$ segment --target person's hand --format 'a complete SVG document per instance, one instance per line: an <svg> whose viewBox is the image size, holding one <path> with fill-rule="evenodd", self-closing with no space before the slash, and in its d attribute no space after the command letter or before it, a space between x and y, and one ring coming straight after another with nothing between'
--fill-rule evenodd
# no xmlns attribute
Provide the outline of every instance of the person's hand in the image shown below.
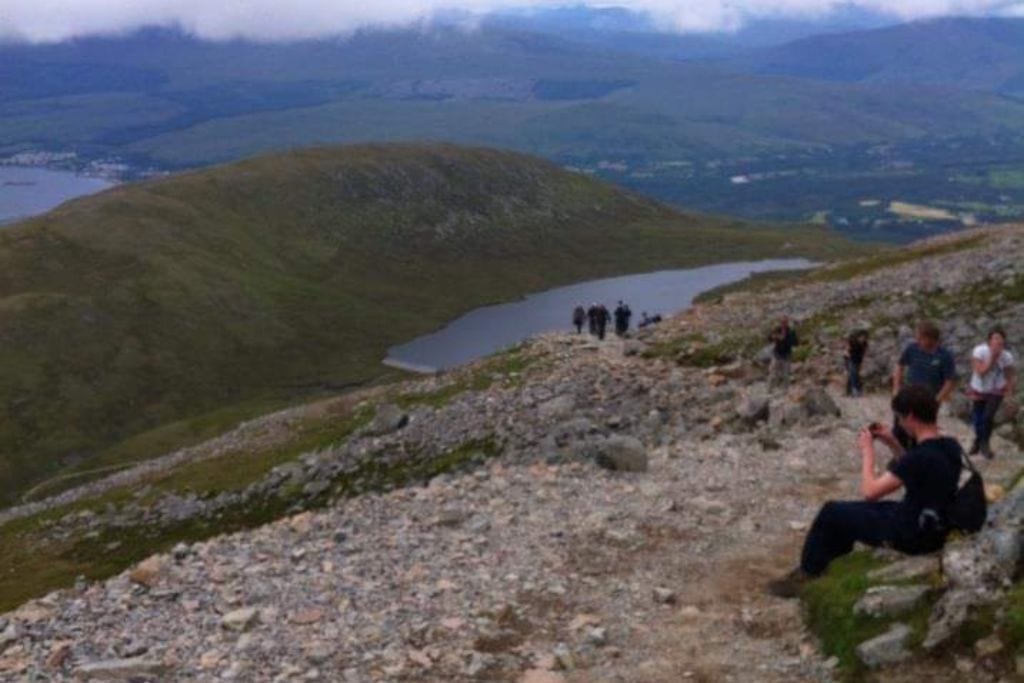
<svg viewBox="0 0 1024 683"><path fill-rule="evenodd" d="M870 429L872 435L880 441L891 447L897 444L898 442L890 427L880 424L876 424L878 425Z"/></svg>
<svg viewBox="0 0 1024 683"><path fill-rule="evenodd" d="M875 437L870 427L863 427L858 434L858 445L862 454L867 450L873 448L873 442Z"/></svg>

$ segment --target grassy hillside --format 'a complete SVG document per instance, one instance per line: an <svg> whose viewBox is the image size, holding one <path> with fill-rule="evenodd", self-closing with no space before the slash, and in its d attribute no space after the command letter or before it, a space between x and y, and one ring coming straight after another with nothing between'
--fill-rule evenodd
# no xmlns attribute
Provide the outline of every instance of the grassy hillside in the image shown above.
<svg viewBox="0 0 1024 683"><path fill-rule="evenodd" d="M313 150L261 158L168 179L126 186L67 204L51 213L0 232L0 400L6 411L0 426L0 477L6 502L31 483L64 467L109 466L112 459L146 457L150 450L171 447L181 430L149 430L219 409L215 425L247 412L242 408L295 399L302 388L344 386L381 376L380 360L390 345L416 336L473 307L583 278L718 261L798 254L821 257L846 252L845 243L816 228L779 233L736 222L686 215L536 159L512 153L445 146L395 145ZM122 443L116 458L103 450Z"/></svg>

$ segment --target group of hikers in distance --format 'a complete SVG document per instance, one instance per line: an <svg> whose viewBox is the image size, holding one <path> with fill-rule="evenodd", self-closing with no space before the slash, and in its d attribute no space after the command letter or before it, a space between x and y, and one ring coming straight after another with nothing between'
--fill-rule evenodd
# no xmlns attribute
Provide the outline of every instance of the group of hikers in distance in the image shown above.
<svg viewBox="0 0 1024 683"><path fill-rule="evenodd" d="M581 303L574 308L572 316L572 322L577 334L581 334L584 323L588 323L588 329L590 334L604 340L608 323L614 318L614 328L617 336L622 337L628 333L632 316L632 311L629 306L620 300L613 313L609 313L604 304L595 302L587 309ZM661 321L661 315L649 316L645 310L638 327L642 328Z"/></svg>
<svg viewBox="0 0 1024 683"><path fill-rule="evenodd" d="M954 354L942 345L939 326L928 320L918 323L914 340L903 349L892 372L892 426L876 421L862 427L855 440L861 461L860 491L864 500L827 502L817 514L805 538L798 567L768 585L769 592L781 597L797 597L806 581L824 573L834 559L852 551L856 541L873 547L885 546L910 554L932 553L942 547L950 530L977 531L984 522L986 501L980 475L956 439L943 434L938 425L939 408L955 394L958 378ZM975 346L971 354L971 377L966 390L972 401L973 442L968 454L994 458L990 441L997 413L1003 401L1016 395L1015 356L1008 350L1005 330L999 326L991 328L985 341ZM773 350L768 386L788 385L793 349L800 341L785 317L768 335ZM863 393L860 373L868 348L868 332L858 329L846 339L847 395L858 396ZM876 443L881 443L891 452L891 459L880 475L876 470ZM881 500L902 487L905 493L901 502ZM960 480L964 466L972 473L969 481L961 487Z"/></svg>

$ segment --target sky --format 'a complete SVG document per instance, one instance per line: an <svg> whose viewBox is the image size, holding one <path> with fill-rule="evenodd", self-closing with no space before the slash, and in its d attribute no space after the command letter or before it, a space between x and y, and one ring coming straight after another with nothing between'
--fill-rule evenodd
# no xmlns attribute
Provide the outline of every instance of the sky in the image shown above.
<svg viewBox="0 0 1024 683"><path fill-rule="evenodd" d="M205 39L247 38L261 40L292 40L350 33L366 27L395 27L426 22L440 13L477 16L494 11L586 4L598 7L618 6L646 14L662 30L685 32L728 31L738 29L748 20L764 18L812 18L826 16L832 10L851 6L905 20L948 15L1006 14L1024 17L1024 0L591 0L0 0L0 38L41 42L53 42L81 36L127 32L146 26L175 27Z"/></svg>

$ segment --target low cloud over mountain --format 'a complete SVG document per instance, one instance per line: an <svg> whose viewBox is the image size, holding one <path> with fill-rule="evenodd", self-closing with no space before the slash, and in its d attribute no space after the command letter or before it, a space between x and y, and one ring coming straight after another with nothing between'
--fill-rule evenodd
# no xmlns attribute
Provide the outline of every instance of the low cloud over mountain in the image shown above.
<svg viewBox="0 0 1024 683"><path fill-rule="evenodd" d="M494 11L544 9L570 5L608 7L598 0L466 0L382 0L372 3L338 2L331 0L294 0L285 6L276 0L246 0L213 4L202 0L138 0L130 4L117 0L5 0L0 11L0 38L38 42L57 41L80 36L124 32L147 26L175 26L206 39L246 38L264 40L291 40L343 34L367 27L403 26L442 17L463 17L471 26L475 18ZM772 17L821 17L853 7L903 20L954 14L983 15L991 14L1024 16L1024 0L858 0L851 2L836 0L622 0L621 7L649 18L655 27L673 31L733 31L751 20Z"/></svg>

